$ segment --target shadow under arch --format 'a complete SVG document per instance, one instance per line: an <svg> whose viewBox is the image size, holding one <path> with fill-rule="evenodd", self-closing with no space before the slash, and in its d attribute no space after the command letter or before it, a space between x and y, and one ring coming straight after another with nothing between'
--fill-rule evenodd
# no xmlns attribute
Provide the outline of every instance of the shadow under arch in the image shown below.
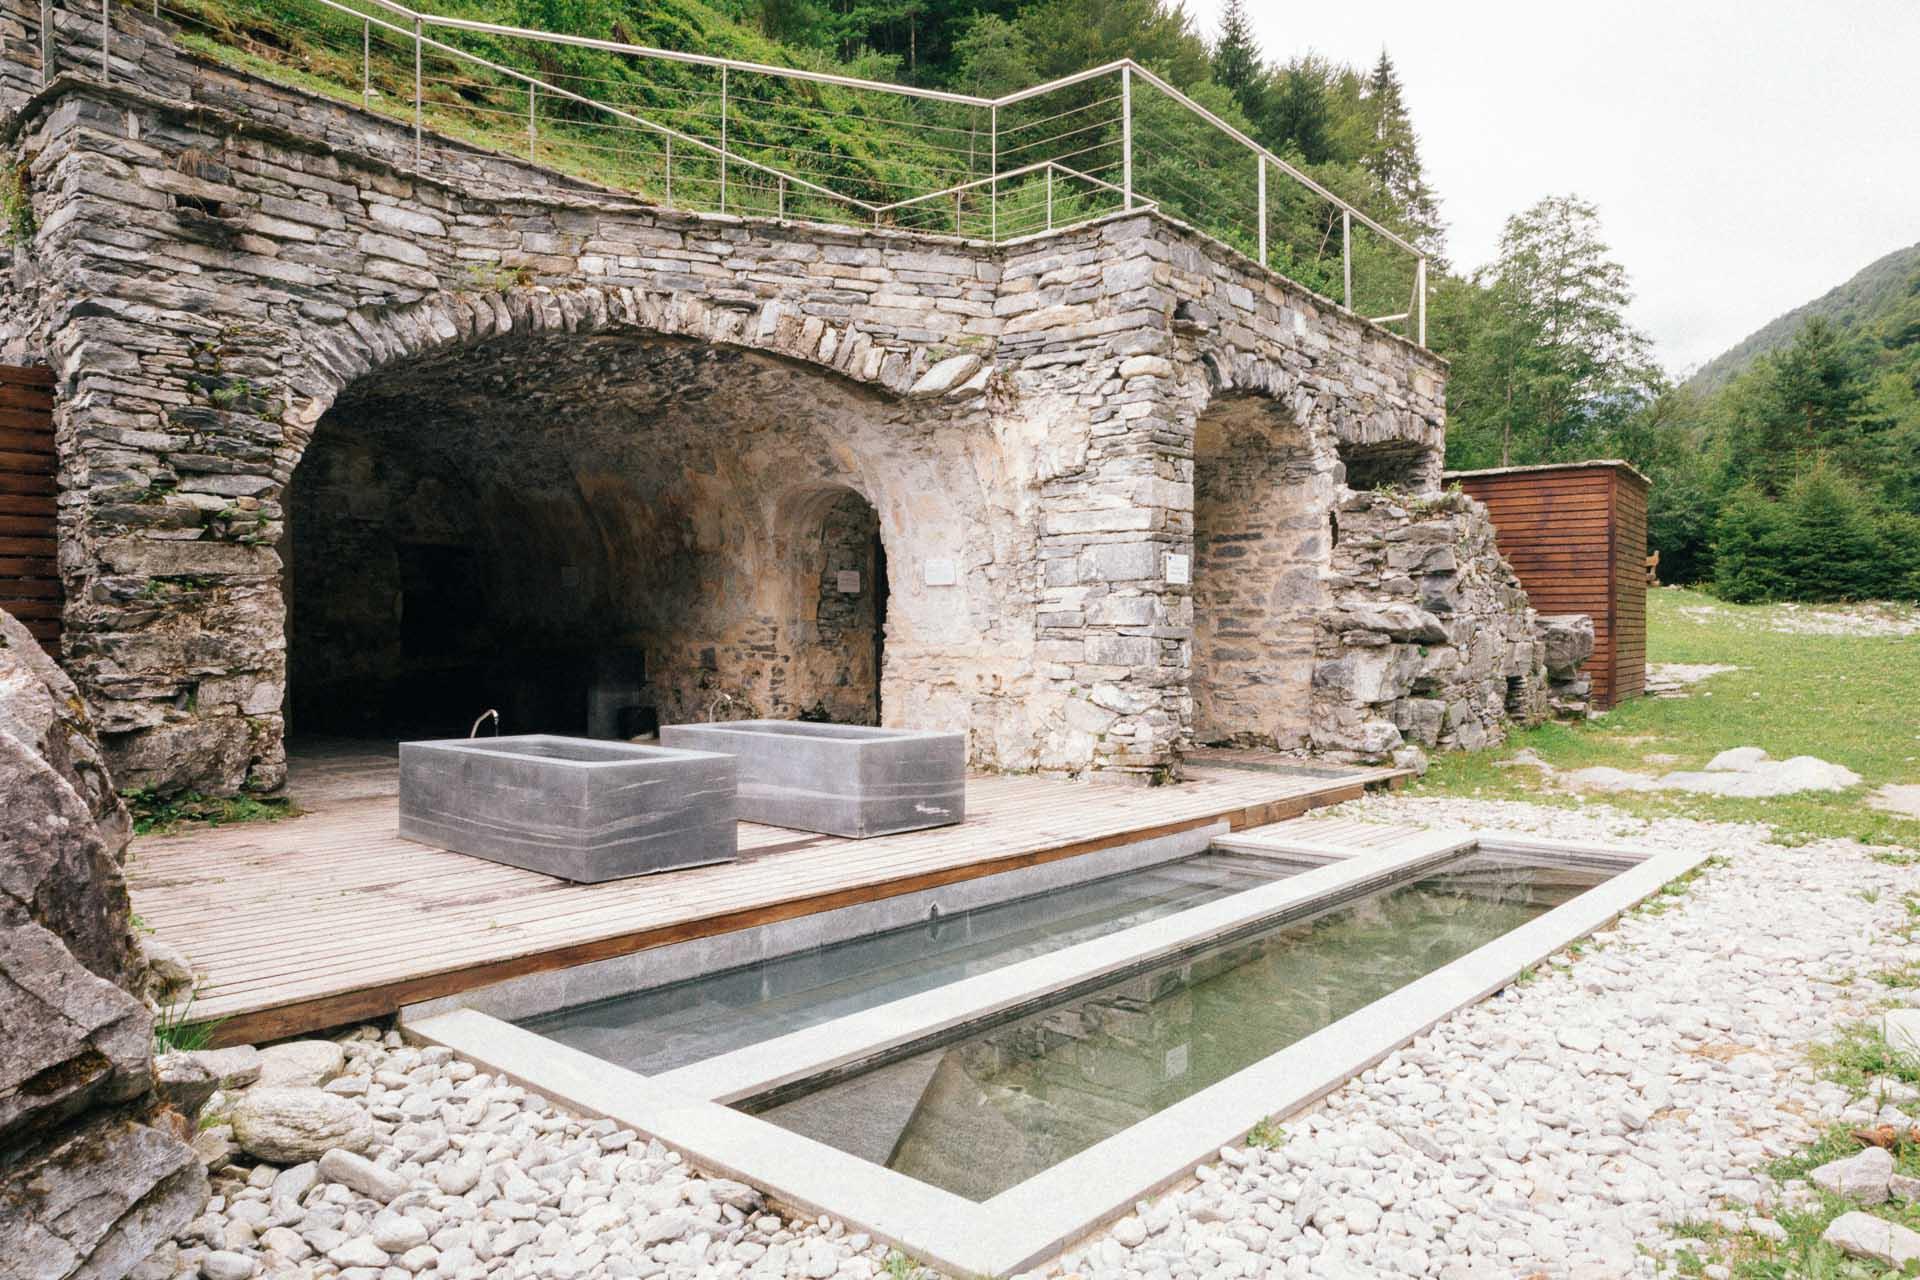
<svg viewBox="0 0 1920 1280"><path fill-rule="evenodd" d="M794 591L787 645L796 656L795 688L812 690L812 700L799 707L802 717L854 724L882 723L886 618L888 595L886 535L878 508L861 488L848 482L800 482L783 491L773 502L770 522L776 551Z"/></svg>
<svg viewBox="0 0 1920 1280"><path fill-rule="evenodd" d="M328 380L344 378L307 429L285 496L284 573L290 734L386 738L463 733L478 711L498 707L506 730L620 734L721 713L871 719L878 714L878 519L867 495L885 492L887 447L912 409L898 397L821 364L756 346L732 322L675 312L672 333L654 327L668 314L538 290L402 310L359 327L358 359L330 361ZM839 592L840 572L859 573L862 592Z"/></svg>

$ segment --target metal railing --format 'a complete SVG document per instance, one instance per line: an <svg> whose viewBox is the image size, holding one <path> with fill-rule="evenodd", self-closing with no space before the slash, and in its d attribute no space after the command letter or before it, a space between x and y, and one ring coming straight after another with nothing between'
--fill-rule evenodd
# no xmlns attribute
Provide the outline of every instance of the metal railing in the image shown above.
<svg viewBox="0 0 1920 1280"><path fill-rule="evenodd" d="M428 129L510 151L674 207L816 222L897 227L1001 242L1065 228L1119 211L1157 208L1381 325L1401 325L1422 346L1426 341L1427 258L1423 251L1147 69L1125 59L1003 96L990 98L427 13L387 0L99 0L99 72L111 79L113 5L172 20L180 43L270 76L353 100L370 110L411 120L417 165ZM56 0L42 0L45 66L53 66ZM256 30L285 36L272 47L256 42ZM92 0L67 0L69 13L83 13ZM295 4L307 12L298 27L286 20Z"/></svg>

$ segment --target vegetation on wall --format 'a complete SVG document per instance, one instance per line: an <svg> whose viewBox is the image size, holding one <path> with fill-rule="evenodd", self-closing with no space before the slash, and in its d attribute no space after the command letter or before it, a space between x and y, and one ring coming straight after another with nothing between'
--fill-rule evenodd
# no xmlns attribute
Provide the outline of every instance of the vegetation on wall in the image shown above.
<svg viewBox="0 0 1920 1280"><path fill-rule="evenodd" d="M1767 326L1678 386L1655 365L1647 338L1626 321L1632 282L1605 242L1599 209L1573 195L1552 195L1509 218L1495 261L1470 274L1449 269L1439 197L1426 178L1411 108L1388 50L1365 68L1306 54L1271 60L1255 40L1246 0L1228 0L1212 42L1170 0L415 0L424 7L464 17L989 96L1130 56L1431 255L1429 341L1451 363L1448 464L1459 468L1621 456L1653 477L1649 535L1667 581L1713 584L1735 600L1920 597L1912 545L1920 508L1920 246L1885 258L1831 293ZM775 77L734 77L728 145L877 203L986 174L978 108L918 105ZM433 79L424 105L430 127L512 151L527 146L527 108L538 107L542 162L660 197L664 176L652 134L613 149L587 127L593 109L568 101L527 103L517 82L465 67ZM167 0L208 51L358 102L362 71L360 21L301 0ZM1160 94L1137 91L1135 181L1141 193L1251 254L1254 172L1241 151ZM580 48L441 32L445 39L484 57L707 137L719 113L711 70ZM1274 269L1330 297L1343 296L1339 214L1292 182L1270 182L1269 260ZM1408 309L1410 263L1369 235L1355 236L1355 307L1371 314ZM374 107L411 115L411 45L376 33L370 64ZM922 210L929 230L985 231L977 204ZM1064 92L1024 109L1041 121L1098 105L1092 94ZM714 178L697 155L676 157L677 197ZM1001 230L1041 200L1037 188L1001 194ZM1054 192L1062 220L1090 210L1097 192ZM1115 141L1101 135L1082 148L1075 163L1096 171ZM752 181L737 174L730 209L758 211ZM832 216L789 200L788 213Z"/></svg>

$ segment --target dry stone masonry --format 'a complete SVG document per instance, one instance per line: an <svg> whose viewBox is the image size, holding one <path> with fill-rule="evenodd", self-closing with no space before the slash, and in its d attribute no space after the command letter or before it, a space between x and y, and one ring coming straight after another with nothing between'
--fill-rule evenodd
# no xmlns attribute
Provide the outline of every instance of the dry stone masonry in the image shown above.
<svg viewBox="0 0 1920 1280"><path fill-rule="evenodd" d="M1372 490L1436 497L1443 441L1444 363L1173 222L1139 213L1009 245L675 213L442 138L416 161L410 128L199 60L137 10L114 8L110 83L101 83L98 12L58 8L55 67L37 65L39 6L4 0L6 141L22 169L36 231L15 247L0 311L0 355L49 362L57 375L66 663L88 700L120 783L224 792L281 785L288 732L460 733L482 708L501 707L513 731L559 727L582 706L642 699L662 720L803 712L966 730L975 766L1162 778L1191 744L1222 741L1384 758L1402 745L1474 745L1541 711L1543 676L1529 612L1470 506L1433 520ZM1388 626L1365 611L1405 606L1427 617ZM1434 557L1408 573L1388 544Z"/></svg>
<svg viewBox="0 0 1920 1280"><path fill-rule="evenodd" d="M1494 531L1482 505L1455 491L1418 497L1390 489L1344 494L1334 512L1337 539L1329 580L1331 608L1320 614L1313 685L1313 744L1327 754L1370 760L1403 747L1477 749L1502 738L1508 719L1534 724L1546 713L1546 645L1516 577L1494 549Z"/></svg>

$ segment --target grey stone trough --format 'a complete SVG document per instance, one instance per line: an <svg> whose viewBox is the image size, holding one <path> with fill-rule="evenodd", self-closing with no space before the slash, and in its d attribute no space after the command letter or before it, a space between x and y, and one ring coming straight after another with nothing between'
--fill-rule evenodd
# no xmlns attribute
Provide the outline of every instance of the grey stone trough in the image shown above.
<svg viewBox="0 0 1920 1280"><path fill-rule="evenodd" d="M745 821L856 838L961 823L965 808L965 746L963 734L771 719L661 727L661 745L733 755L738 765L740 818Z"/></svg>
<svg viewBox="0 0 1920 1280"><path fill-rule="evenodd" d="M399 835L422 843L578 882L596 882L735 859L737 855L735 761L712 753L547 735L400 743Z"/></svg>

